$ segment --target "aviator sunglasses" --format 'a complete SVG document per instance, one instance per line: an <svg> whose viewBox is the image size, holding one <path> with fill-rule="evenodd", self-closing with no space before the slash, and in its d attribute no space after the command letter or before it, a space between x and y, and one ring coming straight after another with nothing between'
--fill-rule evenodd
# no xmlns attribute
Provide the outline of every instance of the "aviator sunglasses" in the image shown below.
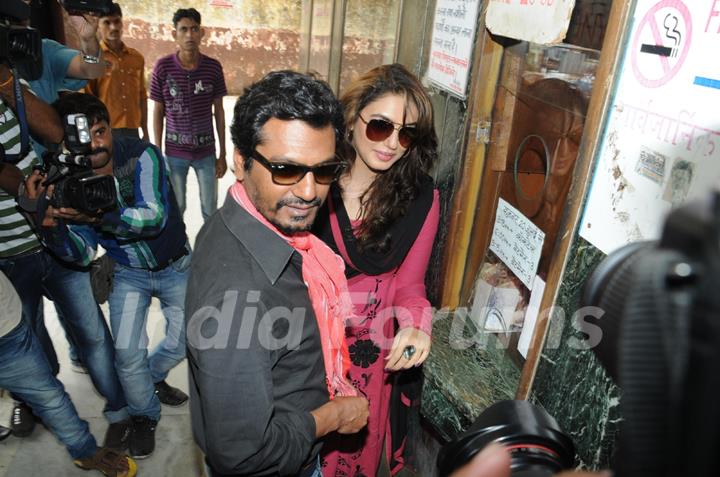
<svg viewBox="0 0 720 477"><path fill-rule="evenodd" d="M345 164L340 162L335 162L325 163L311 167L298 164L279 162L271 162L256 150L254 150L252 158L265 167L271 174L272 181L278 185L288 186L296 184L302 180L308 172L312 172L315 182L322 185L329 185L337 179L345 168Z"/></svg>
<svg viewBox="0 0 720 477"><path fill-rule="evenodd" d="M387 120L374 118L367 122L360 114L359 116L362 122L366 124L366 135L369 140L375 142L380 142L385 140L392 135L394 130L398 129L398 140L401 146L406 149L412 144L416 137L416 128L413 126L397 125Z"/></svg>

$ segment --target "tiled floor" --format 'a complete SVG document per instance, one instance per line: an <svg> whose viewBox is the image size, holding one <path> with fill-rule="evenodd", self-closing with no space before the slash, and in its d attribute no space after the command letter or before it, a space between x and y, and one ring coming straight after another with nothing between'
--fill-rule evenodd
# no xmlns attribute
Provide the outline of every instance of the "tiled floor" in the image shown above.
<svg viewBox="0 0 720 477"><path fill-rule="evenodd" d="M90 474L75 467L64 447L48 430L39 425L30 437L21 439L11 436L0 444L0 477L63 477L78 476L89 477L100 474L96 472ZM156 433L156 452L146 460L138 461L139 475L157 477L165 476L182 477L203 476L202 456L193 441L190 426L189 408L187 404L178 408L163 407L161 420ZM70 368L67 352L67 343L59 326L52 304L46 303L45 310L46 322L54 342L61 364L59 379L63 382L82 418L87 420L96 439L101 443L107 424L102 414L103 402L94 389L87 375L73 372ZM187 200L188 208L185 214L185 220L192 243L202 224L196 178L192 172L188 178ZM163 320L158 303L153 301L148 321L148 333L152 341L158 341L163 335ZM187 391L187 367L185 361L171 372L167 382ZM8 424L12 406L11 399L7 395L0 398L0 423ZM219 186L219 204L223 203L227 189L235 179L229 169ZM225 99L226 124L230 124L235 98L229 97ZM232 148L228 132L227 138L228 162L232 163ZM152 102L150 102L149 118L152 118Z"/></svg>

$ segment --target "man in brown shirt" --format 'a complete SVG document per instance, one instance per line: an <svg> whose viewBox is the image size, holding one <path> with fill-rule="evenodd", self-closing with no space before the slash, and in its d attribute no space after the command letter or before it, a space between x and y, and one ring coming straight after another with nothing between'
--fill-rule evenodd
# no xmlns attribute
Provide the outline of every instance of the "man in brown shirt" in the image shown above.
<svg viewBox="0 0 720 477"><path fill-rule="evenodd" d="M89 81L85 89L89 93L99 98L107 107L110 114L110 122L112 126L113 137L128 135L138 138L138 128L142 128L142 139L149 140L147 125L147 105L144 72L144 58L138 51L125 45L122 40L123 27L121 7L117 3L113 3L109 15L100 17L98 31L101 38L100 46L103 53L103 60L107 61L110 65L105 75L97 79Z"/></svg>

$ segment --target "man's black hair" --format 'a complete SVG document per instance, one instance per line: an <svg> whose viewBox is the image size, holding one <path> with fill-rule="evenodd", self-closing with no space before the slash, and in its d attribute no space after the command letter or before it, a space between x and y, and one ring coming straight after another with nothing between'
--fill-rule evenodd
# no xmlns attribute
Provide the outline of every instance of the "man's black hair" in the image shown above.
<svg viewBox="0 0 720 477"><path fill-rule="evenodd" d="M270 118L285 120L300 120L308 123L311 127L320 129L329 125L334 128L336 144L336 155L343 159L347 145L345 138L345 129L342 106L326 83L309 75L286 70L269 73L263 78L245 89L243 94L235 103L233 119L230 129L234 146L244 157L244 170L250 170L255 149L263 140L261 129Z"/></svg>
<svg viewBox="0 0 720 477"><path fill-rule="evenodd" d="M194 8L190 8L186 9L182 8L176 11L173 16L173 25L176 27L179 21L184 18L188 18L195 21L199 26L201 23L201 14Z"/></svg>
<svg viewBox="0 0 720 477"><path fill-rule="evenodd" d="M62 118L70 114L84 114L87 118L89 125L93 125L103 120L109 123L109 114L107 109L103 102L96 97L90 94L73 92L75 93L70 93L64 94L57 100L52 105Z"/></svg>

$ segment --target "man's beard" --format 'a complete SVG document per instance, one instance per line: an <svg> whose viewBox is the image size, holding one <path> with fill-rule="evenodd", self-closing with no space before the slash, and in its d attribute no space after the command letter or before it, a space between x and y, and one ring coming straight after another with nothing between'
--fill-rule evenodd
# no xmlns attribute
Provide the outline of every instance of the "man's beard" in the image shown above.
<svg viewBox="0 0 720 477"><path fill-rule="evenodd" d="M285 235L291 235L302 232L306 232L310 230L312 226L312 222L301 225L296 226L288 225L284 225L277 222L273 220L269 220L279 231Z"/></svg>
<svg viewBox="0 0 720 477"><path fill-rule="evenodd" d="M274 219L268 219L279 231L286 235L290 235L302 232L306 232L311 229L315 218L313 216L313 219L297 225L289 224L282 224ZM275 212L279 211L282 207L295 205L310 206L319 208L322 202L319 198L317 198L311 201L305 201L301 199L282 199L277 202L275 208Z"/></svg>

